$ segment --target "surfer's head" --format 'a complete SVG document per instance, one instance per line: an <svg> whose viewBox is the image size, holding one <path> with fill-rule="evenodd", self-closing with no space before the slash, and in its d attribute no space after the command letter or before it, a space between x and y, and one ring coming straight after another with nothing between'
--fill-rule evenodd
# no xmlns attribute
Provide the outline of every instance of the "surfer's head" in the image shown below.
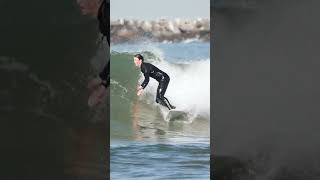
<svg viewBox="0 0 320 180"><path fill-rule="evenodd" d="M134 55L134 62L137 67L140 67L144 60L143 56L141 54L138 54Z"/></svg>
<svg viewBox="0 0 320 180"><path fill-rule="evenodd" d="M103 0L76 0L77 4L78 4L82 14L84 15L88 15L94 17L96 17L98 13L98 10L102 1Z"/></svg>

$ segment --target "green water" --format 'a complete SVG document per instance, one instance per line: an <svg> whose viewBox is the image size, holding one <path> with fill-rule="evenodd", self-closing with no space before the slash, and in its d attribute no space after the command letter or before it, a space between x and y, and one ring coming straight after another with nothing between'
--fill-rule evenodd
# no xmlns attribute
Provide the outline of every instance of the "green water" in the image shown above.
<svg viewBox="0 0 320 180"><path fill-rule="evenodd" d="M142 75L139 68L135 67L133 61L133 56L137 51L123 52L112 51L111 56L111 89L110 93L111 105L111 138L110 153L111 179L118 179L209 179L210 157L210 146L209 142L210 124L208 117L198 117L187 122L179 121L175 121L169 122L165 120L166 111L155 102L155 92L151 91L152 87L152 79L145 90L145 94L141 97L136 96L136 89ZM143 51L146 60L161 64L161 58L155 52L149 51ZM169 64L179 71L185 71L191 65L181 64Z"/></svg>
<svg viewBox="0 0 320 180"><path fill-rule="evenodd" d="M0 19L1 23L0 44L0 78L1 82L0 89L1 98L0 102L1 124L0 136L1 142L1 179L39 179L43 180L60 179L105 179L107 175L107 160L106 151L108 130L107 123L108 111L101 112L101 118L94 118L96 114L95 110L89 109L87 105L88 92L86 88L87 81L93 74L90 65L90 59L96 54L98 34L97 22L93 19L82 16L79 11L75 1L56 1L46 2L38 0L32 1L11 1L5 0L0 2Z"/></svg>

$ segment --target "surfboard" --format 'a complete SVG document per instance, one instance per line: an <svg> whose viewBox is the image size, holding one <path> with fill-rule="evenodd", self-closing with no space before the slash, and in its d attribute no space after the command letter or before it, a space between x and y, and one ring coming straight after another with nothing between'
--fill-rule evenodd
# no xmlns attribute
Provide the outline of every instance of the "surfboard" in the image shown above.
<svg viewBox="0 0 320 180"><path fill-rule="evenodd" d="M174 121L178 120L185 121L188 119L187 116L188 118L187 114L188 116L187 112L185 112L180 110L172 109L174 110L170 110L166 117L166 120L170 121Z"/></svg>

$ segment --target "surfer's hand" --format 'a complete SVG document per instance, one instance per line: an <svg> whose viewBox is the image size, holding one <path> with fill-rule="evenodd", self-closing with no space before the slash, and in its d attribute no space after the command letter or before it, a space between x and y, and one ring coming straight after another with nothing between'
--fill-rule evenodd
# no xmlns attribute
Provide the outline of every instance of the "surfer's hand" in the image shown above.
<svg viewBox="0 0 320 180"><path fill-rule="evenodd" d="M141 85L138 85L137 89L138 91L142 89L143 89Z"/></svg>
<svg viewBox="0 0 320 180"><path fill-rule="evenodd" d="M98 77L96 78L91 79L88 83L87 88L91 91L95 89L101 84L102 80Z"/></svg>
<svg viewBox="0 0 320 180"><path fill-rule="evenodd" d="M144 89L140 89L139 91L138 89L137 95L140 96L142 94L143 90Z"/></svg>
<svg viewBox="0 0 320 180"><path fill-rule="evenodd" d="M105 86L101 85L99 86L92 92L91 92L90 96L88 100L88 105L89 107L93 107L98 105L105 101L105 99L109 93L108 92L109 88L107 89L106 90Z"/></svg>

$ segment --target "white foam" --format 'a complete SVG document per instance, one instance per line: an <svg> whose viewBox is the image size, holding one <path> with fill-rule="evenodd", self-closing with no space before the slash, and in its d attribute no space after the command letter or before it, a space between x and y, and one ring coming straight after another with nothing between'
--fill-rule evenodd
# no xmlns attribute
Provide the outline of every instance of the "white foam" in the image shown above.
<svg viewBox="0 0 320 180"><path fill-rule="evenodd" d="M170 103L177 107L177 109L185 111L190 113L194 117L201 116L205 117L209 119L210 113L210 60L203 60L201 61L195 61L189 64L185 67L180 66L169 63L165 61L158 62L154 62L154 65L167 73L170 77L170 82L167 90L165 96L169 99ZM150 78L150 82L145 90L145 93L152 94L152 98L155 99L156 91L158 86L158 82ZM144 79L143 75L140 76L140 83Z"/></svg>
<svg viewBox="0 0 320 180"><path fill-rule="evenodd" d="M210 61L209 57L206 59L191 59L187 55L185 61L182 59L171 59L170 62L166 61L166 52L158 46L159 44L144 42L144 43L132 45L124 45L112 47L113 50L124 52L140 52L149 51L156 55L160 60L146 59L146 62L150 62L165 72L170 76L170 82L165 95L169 100L171 104L177 107L177 109L191 113L191 120L199 116L210 119ZM156 91L158 86L158 82L150 77L150 81L144 92L143 98L154 103L156 105L155 101ZM141 73L139 81L141 83L145 77ZM190 50L195 47L190 47L182 49L186 51ZM176 53L185 54L179 51ZM185 65L177 64L177 63L182 63ZM162 113L166 113L163 110Z"/></svg>

